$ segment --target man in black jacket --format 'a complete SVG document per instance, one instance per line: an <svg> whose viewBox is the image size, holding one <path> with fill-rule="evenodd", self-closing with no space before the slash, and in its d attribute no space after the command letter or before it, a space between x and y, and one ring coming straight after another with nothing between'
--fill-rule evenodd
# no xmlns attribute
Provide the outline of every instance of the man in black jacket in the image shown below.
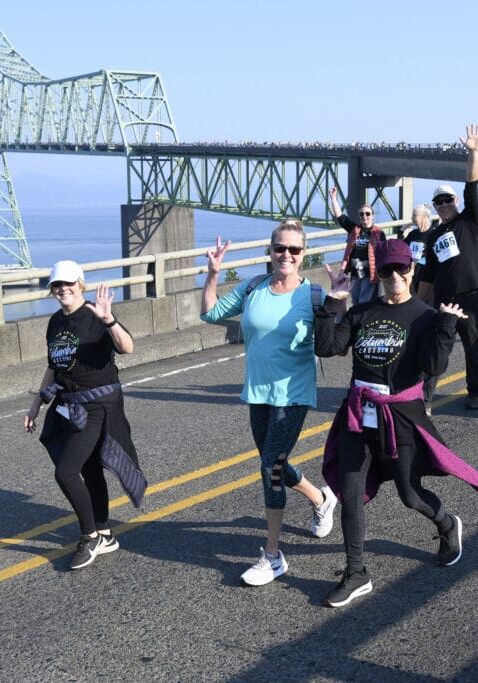
<svg viewBox="0 0 478 683"><path fill-rule="evenodd" d="M458 198L452 187L445 185L438 186L433 194L433 203L442 223L435 229L427 246L426 261L418 291L418 297L425 301L433 284L434 288L435 308L441 303L457 303L468 317L458 320L457 329L463 344L466 362L466 378L468 394L465 405L469 409L478 409L478 125L467 126L465 139L459 138L468 150L468 160L464 198L464 209L460 212L458 208Z"/></svg>

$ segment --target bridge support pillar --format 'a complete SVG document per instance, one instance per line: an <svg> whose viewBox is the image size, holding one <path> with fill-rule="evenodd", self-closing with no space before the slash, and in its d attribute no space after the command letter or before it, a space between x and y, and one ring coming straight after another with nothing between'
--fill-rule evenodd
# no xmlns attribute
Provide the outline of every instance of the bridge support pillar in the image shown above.
<svg viewBox="0 0 478 683"><path fill-rule="evenodd" d="M413 188L413 178L409 177L401 177L401 184L399 187L399 218L404 220L411 221L414 201Z"/></svg>
<svg viewBox="0 0 478 683"><path fill-rule="evenodd" d="M399 192L398 201L398 218L405 220L411 220L413 208L413 178L388 175L369 174L364 175L361 170L360 158L354 158L349 160L348 165L348 189L347 208L350 216L356 216L359 208L363 204L367 202L367 188L375 188L378 192L379 188L392 187L397 187Z"/></svg>
<svg viewBox="0 0 478 683"><path fill-rule="evenodd" d="M347 202L347 214L352 217L357 216L359 207L367 202L367 177L362 174L360 164L360 160L358 157L354 157L348 160Z"/></svg>
<svg viewBox="0 0 478 683"><path fill-rule="evenodd" d="M192 209L164 204L157 204L150 203L141 205L126 204L121 206L122 240L122 254L124 258L190 249L194 248L194 215ZM195 287L194 275L166 281L166 294ZM127 286L124 293L125 298L141 298L148 295L147 284ZM166 271L194 266L194 259L174 259L166 262ZM148 264L129 267L130 276L148 273ZM151 270L155 267L152 263Z"/></svg>

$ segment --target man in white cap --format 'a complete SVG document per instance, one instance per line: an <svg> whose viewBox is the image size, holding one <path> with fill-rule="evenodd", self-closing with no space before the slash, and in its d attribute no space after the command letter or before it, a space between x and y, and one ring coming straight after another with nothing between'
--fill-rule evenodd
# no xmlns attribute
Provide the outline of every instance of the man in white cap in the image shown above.
<svg viewBox="0 0 478 683"><path fill-rule="evenodd" d="M466 128L466 139L459 138L468 150L468 160L464 193L464 209L460 212L458 208L458 198L453 188L448 185L441 185L433 192L433 205L441 220L440 224L433 232L427 246L426 261L418 291L418 298L426 299L433 284L435 305L437 309L440 303L457 303L468 317L458 320L457 329L463 344L466 362L466 380L468 394L465 405L469 409L478 409L478 191L478 126L472 124Z"/></svg>

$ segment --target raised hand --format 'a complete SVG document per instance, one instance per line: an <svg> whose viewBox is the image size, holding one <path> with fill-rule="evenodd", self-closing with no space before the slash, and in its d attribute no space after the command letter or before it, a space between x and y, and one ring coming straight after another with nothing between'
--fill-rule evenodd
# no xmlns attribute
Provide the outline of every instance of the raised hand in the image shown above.
<svg viewBox="0 0 478 683"><path fill-rule="evenodd" d="M460 140L465 147L470 150L478 151L478 125L472 124L466 127L466 138L464 139L460 137Z"/></svg>
<svg viewBox="0 0 478 683"><path fill-rule="evenodd" d="M350 293L351 285L350 278L341 267L336 274L328 264L325 264L325 268L328 274L331 285L329 293L329 296L338 299L346 299Z"/></svg>
<svg viewBox="0 0 478 683"><path fill-rule="evenodd" d="M329 194L332 199L336 199L338 194L337 191L336 187L332 187L329 191Z"/></svg>
<svg viewBox="0 0 478 683"><path fill-rule="evenodd" d="M456 316L456 317L465 319L469 317L465 313L464 315L462 308L457 304L445 304L441 303L439 308L440 312L448 313Z"/></svg>
<svg viewBox="0 0 478 683"><path fill-rule="evenodd" d="M111 310L111 307L114 296L114 292L109 293L109 289L107 285L103 283L97 284L95 302L94 304L88 303L84 304L94 313L94 315L105 322L110 322L113 317Z"/></svg>
<svg viewBox="0 0 478 683"><path fill-rule="evenodd" d="M228 240L225 244L222 244L221 237L219 234L216 238L216 243L215 247L209 248L206 253L208 260L208 268L210 273L214 273L216 274L220 272L220 266L222 262L223 258L229 247L232 241Z"/></svg>

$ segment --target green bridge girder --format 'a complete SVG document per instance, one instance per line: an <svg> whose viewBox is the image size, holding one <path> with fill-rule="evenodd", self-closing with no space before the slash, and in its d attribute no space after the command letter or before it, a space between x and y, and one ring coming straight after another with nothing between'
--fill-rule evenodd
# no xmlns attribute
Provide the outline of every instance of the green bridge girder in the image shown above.
<svg viewBox="0 0 478 683"><path fill-rule="evenodd" d="M279 220L287 216L299 217L309 225L326 226L332 221L327 199L329 189L333 186L340 187L339 166L347 164L327 160L260 158L226 155L222 156L186 155L179 157L175 154L167 155L143 154L136 156L132 153L128 158L129 176L129 202L134 203L164 203L243 216Z"/></svg>
<svg viewBox="0 0 478 683"><path fill-rule="evenodd" d="M43 75L15 50L4 34L0 32L0 152L2 156L3 170L7 168L4 152L76 153L128 155L131 145L179 141L177 133L160 75L155 72L105 70L64 79L52 79ZM31 267L31 257L8 169L0 174L1 198L15 216L14 221L2 221L0 236L0 251L7 256L7 262L1 265L3 269L15 266L19 268Z"/></svg>

